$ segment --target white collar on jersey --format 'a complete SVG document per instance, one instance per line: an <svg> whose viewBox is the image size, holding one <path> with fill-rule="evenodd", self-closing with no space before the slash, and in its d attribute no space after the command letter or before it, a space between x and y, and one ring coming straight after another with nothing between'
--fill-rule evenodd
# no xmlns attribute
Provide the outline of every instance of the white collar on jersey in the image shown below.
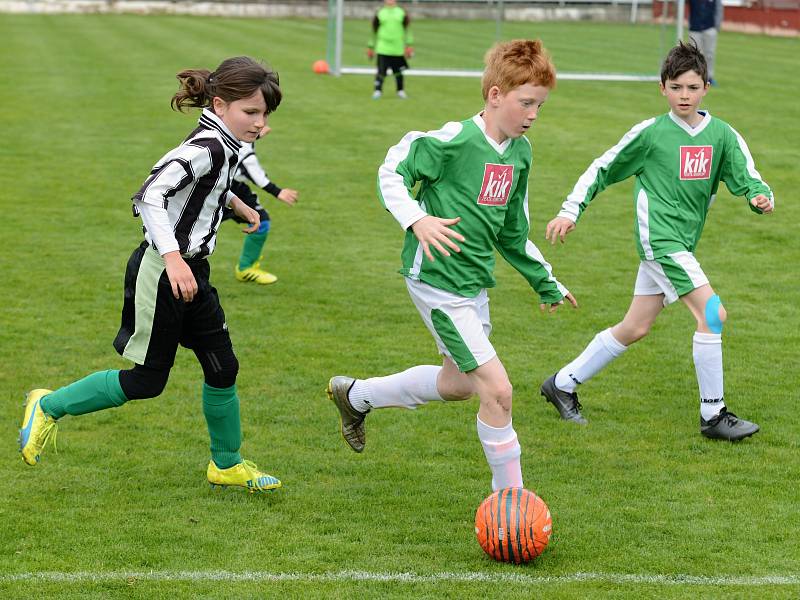
<svg viewBox="0 0 800 600"><path fill-rule="evenodd" d="M708 125L710 123L711 117L710 113L706 110L699 110L698 112L704 116L700 123L694 127L689 126L684 120L677 116L671 111L669 113L670 118L680 127L692 137L699 135Z"/></svg>
<svg viewBox="0 0 800 600"><path fill-rule="evenodd" d="M204 107L199 120L199 124L216 129L223 135L223 141L235 153L241 149L242 143L234 135L220 118L210 109Z"/></svg>
<svg viewBox="0 0 800 600"><path fill-rule="evenodd" d="M500 154L504 154L511 143L511 138L507 138L502 144L499 144L486 133L486 124L481 113L475 115L472 119L482 132L488 143Z"/></svg>

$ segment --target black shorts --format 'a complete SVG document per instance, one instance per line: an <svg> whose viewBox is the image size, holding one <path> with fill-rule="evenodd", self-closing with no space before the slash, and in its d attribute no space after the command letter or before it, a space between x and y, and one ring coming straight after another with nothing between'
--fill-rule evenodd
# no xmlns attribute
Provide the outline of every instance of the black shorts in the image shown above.
<svg viewBox="0 0 800 600"><path fill-rule="evenodd" d="M246 183L234 180L230 188L233 193L242 200L245 204L258 212L262 223L271 220L268 213L260 203L258 197ZM247 221L236 215L232 209L224 206L223 211L222 221L231 219L238 223L246 224Z"/></svg>
<svg viewBox="0 0 800 600"><path fill-rule="evenodd" d="M408 65L404 56L391 56L379 54L377 56L377 66L379 75L385 77L388 69L391 69L394 74L397 75L401 74L403 70L407 69Z"/></svg>
<svg viewBox="0 0 800 600"><path fill-rule="evenodd" d="M198 285L198 291L193 300L189 303L174 298L162 257L144 241L132 254L128 262L125 276L124 299L120 329L113 343L118 353L136 363L159 369L171 368L179 345L200 352L219 352L233 349L224 316L215 288L209 284L210 267L207 259L184 259L190 267Z"/></svg>

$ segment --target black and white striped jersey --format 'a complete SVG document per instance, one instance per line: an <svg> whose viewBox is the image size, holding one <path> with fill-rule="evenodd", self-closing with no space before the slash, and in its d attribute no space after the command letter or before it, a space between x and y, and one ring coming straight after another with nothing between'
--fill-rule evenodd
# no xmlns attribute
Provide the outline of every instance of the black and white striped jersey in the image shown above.
<svg viewBox="0 0 800 600"><path fill-rule="evenodd" d="M281 192L281 188L271 181L260 163L256 155L253 143L246 142L242 142L242 148L240 152L240 156L239 165L234 178L238 181L245 183L249 181L273 195L276 196Z"/></svg>
<svg viewBox="0 0 800 600"><path fill-rule="evenodd" d="M201 257L211 255L216 243L216 234L222 217L223 207L229 204L234 195L229 189L237 167L241 145L220 118L210 110L203 109L197 128L177 147L160 159L139 191L133 196L134 214L139 215L135 204L142 203L165 209L181 254L186 257ZM152 238L145 228L145 239L158 250Z"/></svg>

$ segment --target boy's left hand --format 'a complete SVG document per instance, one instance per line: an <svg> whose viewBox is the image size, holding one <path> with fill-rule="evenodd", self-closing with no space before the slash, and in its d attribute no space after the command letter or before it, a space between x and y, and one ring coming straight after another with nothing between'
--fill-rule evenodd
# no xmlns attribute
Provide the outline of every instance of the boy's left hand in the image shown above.
<svg viewBox="0 0 800 600"><path fill-rule="evenodd" d="M767 214L773 212L774 206L770 199L766 195L760 194L750 200L750 204L756 208L762 211L762 213Z"/></svg>
<svg viewBox="0 0 800 600"><path fill-rule="evenodd" d="M236 215L245 220L251 225L242 230L245 233L252 233L258 230L260 223L260 216L258 212L244 203L241 199L235 196L231 202L230 206Z"/></svg>
<svg viewBox="0 0 800 600"><path fill-rule="evenodd" d="M564 304L564 300L563 299L558 302L550 304L539 304L540 310L543 314L549 305L548 313L554 313L558 308L560 306ZM571 293L567 293L564 297L569 301L573 308L577 309L578 305L577 301Z"/></svg>

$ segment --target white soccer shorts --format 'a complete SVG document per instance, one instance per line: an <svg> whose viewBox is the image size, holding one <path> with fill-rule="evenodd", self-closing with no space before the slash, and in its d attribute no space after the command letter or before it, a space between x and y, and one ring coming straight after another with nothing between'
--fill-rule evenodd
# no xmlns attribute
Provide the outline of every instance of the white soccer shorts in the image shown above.
<svg viewBox="0 0 800 600"><path fill-rule="evenodd" d="M697 260L691 252L682 251L652 260L641 261L635 284L634 295L652 295L665 294L664 307L674 302L680 297L700 287L710 283Z"/></svg>
<svg viewBox="0 0 800 600"><path fill-rule="evenodd" d="M470 371L487 362L496 356L496 352L489 340L491 329L488 292L484 289L474 298L463 297L416 280L406 278L408 291L426 326L433 336L440 353L452 359L462 373Z"/></svg>

